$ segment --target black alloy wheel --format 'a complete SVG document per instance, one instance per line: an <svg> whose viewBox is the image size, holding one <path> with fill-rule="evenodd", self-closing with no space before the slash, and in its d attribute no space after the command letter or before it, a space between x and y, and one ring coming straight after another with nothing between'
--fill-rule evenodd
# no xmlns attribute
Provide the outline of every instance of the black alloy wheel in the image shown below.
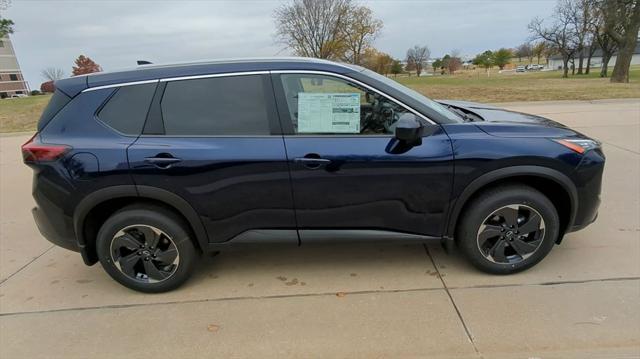
<svg viewBox="0 0 640 359"><path fill-rule="evenodd" d="M509 183L487 189L477 194L466 206L457 225L456 240L459 249L474 266L485 272L495 274L509 274L528 269L544 259L554 246L561 233L561 221L554 203L544 194L537 189L519 183Z"/></svg>
<svg viewBox="0 0 640 359"><path fill-rule="evenodd" d="M477 238L477 245L483 256L494 263L516 263L526 259L535 253L543 241L545 233L545 223L542 217L536 210L529 206L521 204L513 204L498 209L488 216L483 222L478 231Z"/></svg>
<svg viewBox="0 0 640 359"><path fill-rule="evenodd" d="M180 259L179 252L171 237L159 229L149 225L138 224L129 226L117 232L111 242L111 257L114 264L123 274L134 280L149 283L154 283L166 280L173 275L178 267Z"/></svg>
<svg viewBox="0 0 640 359"><path fill-rule="evenodd" d="M102 224L96 239L96 249L100 262L107 273L115 280L128 288L143 292L152 293L165 292L176 288L186 282L198 261L199 253L195 246L195 239L186 221L176 213L166 208L150 204L135 204L123 208L112 215Z"/></svg>

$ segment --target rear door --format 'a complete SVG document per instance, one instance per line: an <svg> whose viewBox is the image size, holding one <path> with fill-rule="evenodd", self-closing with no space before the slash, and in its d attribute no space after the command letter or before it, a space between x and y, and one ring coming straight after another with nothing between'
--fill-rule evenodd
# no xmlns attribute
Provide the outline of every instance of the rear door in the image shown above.
<svg viewBox="0 0 640 359"><path fill-rule="evenodd" d="M422 144L403 151L393 151L395 124L399 117L412 111L362 83L336 74L288 71L281 73L273 72L273 77L291 174L297 221L302 242L325 238L335 230L336 235L369 236L391 232L432 236L440 236L450 197L453 173L453 158L450 140L440 126L425 120L424 125L429 127L429 135L422 138Z"/></svg>
<svg viewBox="0 0 640 359"><path fill-rule="evenodd" d="M201 76L171 80L162 80L154 98L143 133L128 151L131 171L136 185L155 187L172 192L183 198L198 212L207 231L210 242L225 242L235 236L254 229L291 229L295 235L295 221L287 162L270 79L266 73L245 73L247 74Z"/></svg>

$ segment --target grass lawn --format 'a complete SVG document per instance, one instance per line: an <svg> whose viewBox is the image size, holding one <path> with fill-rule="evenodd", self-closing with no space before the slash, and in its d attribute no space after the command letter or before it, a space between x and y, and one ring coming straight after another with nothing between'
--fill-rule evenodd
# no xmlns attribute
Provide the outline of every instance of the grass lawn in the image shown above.
<svg viewBox="0 0 640 359"><path fill-rule="evenodd" d="M598 69L587 75L575 75L565 79L561 78L561 71L555 71L520 73L511 72L500 74L493 68L489 77L482 69L476 70L462 71L454 75L443 75L416 77L396 77L397 81L429 97L436 99L454 99L481 102L505 102L528 101L561 100L586 100L620 98L640 98L640 66L633 66L630 73L630 84L613 84L609 82L609 78L600 78Z"/></svg>
<svg viewBox="0 0 640 359"><path fill-rule="evenodd" d="M640 66L633 66L631 70L631 84L611 84L608 78L599 78L599 71L595 69L590 75L571 76L567 79L562 79L560 71L521 73L509 72L500 74L493 68L489 77L482 69L461 71L453 75L443 75L416 77L398 76L397 81L429 97L436 99L455 99L482 102L504 102L558 100L586 100L620 98L640 98ZM0 132L33 131L38 120L51 95L23 98L0 100Z"/></svg>
<svg viewBox="0 0 640 359"><path fill-rule="evenodd" d="M10 132L33 131L40 116L49 100L52 95L41 95L39 96L31 96L24 98L4 99L0 101L0 132Z"/></svg>

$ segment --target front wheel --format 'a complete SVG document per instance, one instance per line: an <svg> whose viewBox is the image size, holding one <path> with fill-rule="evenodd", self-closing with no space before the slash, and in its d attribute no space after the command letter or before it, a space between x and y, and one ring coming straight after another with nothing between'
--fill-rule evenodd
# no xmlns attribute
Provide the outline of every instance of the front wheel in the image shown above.
<svg viewBox="0 0 640 359"><path fill-rule="evenodd" d="M100 262L107 273L114 279L128 288L143 292L163 292L171 290L179 286L189 278L197 258L197 253L189 234L188 228L179 216L161 207L149 206L131 206L117 212L105 221L100 230L97 237L97 250Z"/></svg>
<svg viewBox="0 0 640 359"><path fill-rule="evenodd" d="M560 222L556 208L545 195L533 188L522 185L510 185L503 187L497 187L484 192L474 199L462 214L457 233L457 243L462 252L474 266L486 272L496 274L508 274L518 272L529 268L541 261L549 252L558 238Z"/></svg>

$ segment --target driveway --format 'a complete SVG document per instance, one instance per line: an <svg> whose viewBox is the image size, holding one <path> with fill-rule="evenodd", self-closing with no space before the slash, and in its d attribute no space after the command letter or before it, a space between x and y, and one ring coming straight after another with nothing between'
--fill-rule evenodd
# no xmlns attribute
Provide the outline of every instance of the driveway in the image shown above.
<svg viewBox="0 0 640 359"><path fill-rule="evenodd" d="M508 109L538 114L555 119L603 141L607 160L599 220L585 230L568 235L541 264L525 272L508 276L491 276L472 269L457 253L445 254L438 244L313 245L299 248L275 247L253 247L204 257L192 280L178 290L164 294L150 295L133 292L113 282L98 265L86 267L78 254L51 245L39 235L31 217L31 171L21 163L19 147L29 136L0 136L0 358L151 357L445 357L484 358L515 357L640 357L640 100L609 100L586 102L556 102L505 104Z"/></svg>

